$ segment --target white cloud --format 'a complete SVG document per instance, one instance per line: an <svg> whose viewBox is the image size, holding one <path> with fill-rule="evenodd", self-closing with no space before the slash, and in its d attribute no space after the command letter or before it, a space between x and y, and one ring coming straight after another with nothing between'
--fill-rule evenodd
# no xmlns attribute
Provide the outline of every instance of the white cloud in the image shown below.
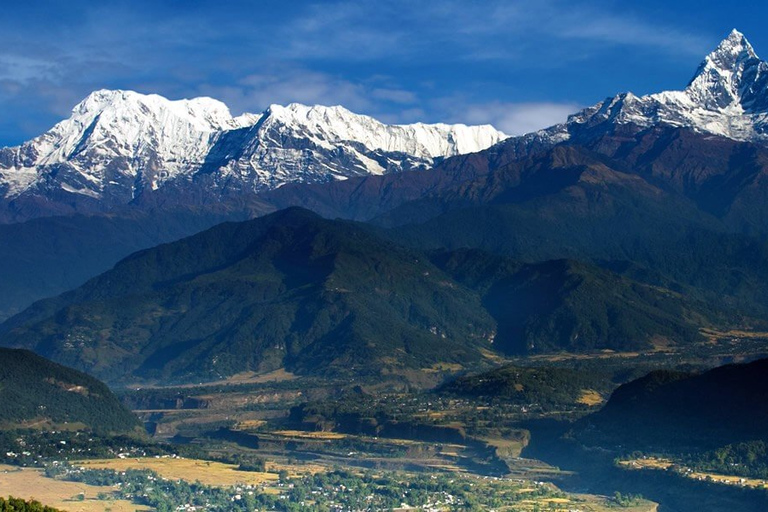
<svg viewBox="0 0 768 512"><path fill-rule="evenodd" d="M355 83L327 74L296 69L292 70L282 69L273 73L253 74L240 80L234 85L221 86L207 85L199 88L198 93L222 100L229 106L234 114L245 112L259 112L274 103L283 105L294 102L312 105L341 105L357 113L373 116L386 123L447 122L470 124L490 124L510 135L518 135L548 127L566 120L567 116L579 110L580 105L573 103L539 102L506 102L496 101L479 103L460 97L437 97L422 99L416 93L395 87L387 88L376 87L374 83Z"/></svg>
<svg viewBox="0 0 768 512"><path fill-rule="evenodd" d="M521 135L564 122L569 115L579 110L579 105L568 103L551 103L547 102L527 103L490 102L482 104L472 104L465 106L463 110L453 115L455 121L471 124L490 124L509 135Z"/></svg>

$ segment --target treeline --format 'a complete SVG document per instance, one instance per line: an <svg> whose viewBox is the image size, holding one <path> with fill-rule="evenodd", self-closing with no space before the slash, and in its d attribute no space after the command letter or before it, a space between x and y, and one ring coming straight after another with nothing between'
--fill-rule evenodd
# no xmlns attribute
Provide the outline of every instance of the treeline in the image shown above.
<svg viewBox="0 0 768 512"><path fill-rule="evenodd" d="M10 496L8 499L0 497L0 512L62 512L59 510L42 504L34 500L28 501Z"/></svg>
<svg viewBox="0 0 768 512"><path fill-rule="evenodd" d="M727 445L717 449L684 457L682 461L684 465L696 471L763 479L768 479L768 444L762 440L751 441Z"/></svg>
<svg viewBox="0 0 768 512"><path fill-rule="evenodd" d="M94 458L112 458L122 453L134 456L156 456L182 454L187 457L204 456L199 447L193 445L187 446L160 444L144 438L125 435L113 436L101 436L91 431L40 431L32 429L0 430L0 463L24 466L41 466L47 461L58 461Z"/></svg>

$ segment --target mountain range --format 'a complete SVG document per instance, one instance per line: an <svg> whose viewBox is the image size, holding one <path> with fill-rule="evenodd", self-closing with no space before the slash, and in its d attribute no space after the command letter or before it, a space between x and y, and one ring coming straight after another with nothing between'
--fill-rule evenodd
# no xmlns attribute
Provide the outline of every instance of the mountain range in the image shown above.
<svg viewBox="0 0 768 512"><path fill-rule="evenodd" d="M664 179L685 193L711 193L715 176L732 187L753 184L759 177L748 171L763 165L766 136L768 63L761 60L743 35L735 30L704 60L685 90L664 92L640 97L625 92L572 115L565 123L512 139L489 126L438 125L387 125L337 106L272 105L261 114L244 114L234 118L224 104L209 98L174 101L128 91L95 91L73 109L72 116L42 135L17 147L0 149L0 192L4 206L1 219L8 223L35 217L75 213L118 212L128 205L139 209L202 206L204 210L222 207L220 203L255 204L256 213L298 202L306 184L311 184L309 196L320 195L345 217L367 220L405 201L417 198L437 185L429 178L400 175L400 171L432 168L461 171L460 182L471 177L466 166L482 173L563 145L577 145L617 159L658 181ZM717 161L708 163L709 153L695 155L698 170L674 175L668 168L687 155L656 155L678 139L719 143ZM363 187L360 200L369 198L365 192L387 196L399 193L387 189L410 188L413 180L417 189L360 212L352 192ZM283 188L289 192L268 194L259 201L254 197ZM728 166L739 166L742 172L736 175Z"/></svg>
<svg viewBox="0 0 768 512"><path fill-rule="evenodd" d="M17 147L0 148L0 320L9 316L38 299L63 292L106 270L132 252L193 234L225 220L242 220L274 211L276 207L260 198L261 193L289 184L324 183L351 177L424 169L449 156L481 150L506 137L493 127L437 124L388 125L337 106L271 105L264 113L233 117L224 103L208 98L172 101L157 95L145 95L129 91L95 91L74 108L71 116L43 134Z"/></svg>
<svg viewBox="0 0 768 512"><path fill-rule="evenodd" d="M526 162L558 147L581 148L594 154L596 159L610 159L610 165L624 174L638 176L649 185L692 201L695 207L726 222L728 229L760 234L765 231L766 139L763 128L768 111L768 95L764 82L768 64L758 58L746 38L734 30L702 63L687 87L681 91L671 91L640 97L625 93L607 99L569 117L565 123L522 136L509 138L486 150L474 154L454 157L438 164L431 173L366 177L330 184L325 187L283 187L264 198L279 207L290 205L306 206L330 217L341 216L363 220L374 219L412 200L438 195L444 190L510 166L525 167ZM398 222L422 221L432 210L416 218L406 217ZM532 193L547 193L540 184Z"/></svg>
<svg viewBox="0 0 768 512"><path fill-rule="evenodd" d="M370 117L355 114L339 106L272 105L260 115L244 114L234 118L224 104L210 98L172 101L157 95L145 95L130 91L102 90L94 92L73 108L72 115L42 135L17 147L0 149L0 193L3 205L0 220L12 221L47 215L109 211L131 204L175 203L188 206L190 202L220 202L233 198L247 203L253 195L291 183L323 183L355 176L374 175L428 168L438 159L487 148L506 136L492 127L436 124L386 125Z"/></svg>
<svg viewBox="0 0 768 512"><path fill-rule="evenodd" d="M273 107L260 116L231 117L223 106L207 100L176 103L152 97L155 125L124 118L105 106L103 119L84 101L81 123L77 113L48 133L76 133L61 153L48 135L2 153L9 217L86 210L90 215L40 218L0 227L13 275L37 275L46 284L23 294L7 289L7 314L41 297L75 287L134 250L190 234L222 220L242 220L257 213L280 212L240 224L224 224L195 236L135 254L77 289L32 306L0 326L0 343L28 348L109 379L197 379L285 367L297 372L398 372L447 362L480 364L493 352L504 354L653 348L655 339L682 346L699 340L697 329L706 326L761 326L768 320L768 152L763 126L768 111L767 64L759 59L743 35L734 31L706 58L685 90L638 97L624 93L571 116L564 124L507 140L491 128L387 127L339 108ZM63 247L65 256L43 269L41 252L26 250L31 243ZM141 95L102 92L94 94L94 105L104 97L142 103ZM121 245L107 252L118 232ZM74 268L66 284L63 269Z"/></svg>
<svg viewBox="0 0 768 512"><path fill-rule="evenodd" d="M645 285L588 264L566 261L526 264L476 251L426 254L391 242L367 225L323 218L301 208L291 208L250 221L222 224L197 235L134 254L104 274L56 298L40 301L0 326L0 345L30 348L54 360L88 371L110 382L216 380L246 371L263 372L283 368L302 374L333 375L405 376L409 370L450 365L465 367L489 365L495 354L535 354L553 350L650 349L658 339L670 344L686 344L697 340L696 326L708 311L668 290Z"/></svg>

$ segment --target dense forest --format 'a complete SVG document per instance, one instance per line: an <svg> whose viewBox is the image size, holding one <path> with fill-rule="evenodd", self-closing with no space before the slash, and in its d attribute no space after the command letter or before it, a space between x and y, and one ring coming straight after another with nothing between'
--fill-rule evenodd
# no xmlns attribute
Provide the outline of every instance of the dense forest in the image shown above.
<svg viewBox="0 0 768 512"><path fill-rule="evenodd" d="M13 428L30 424L45 424L60 425L69 424L69 428L86 428L101 432L128 432L140 427L140 422L131 412L124 408L107 386L90 376L47 360L28 351L0 348L0 428Z"/></svg>

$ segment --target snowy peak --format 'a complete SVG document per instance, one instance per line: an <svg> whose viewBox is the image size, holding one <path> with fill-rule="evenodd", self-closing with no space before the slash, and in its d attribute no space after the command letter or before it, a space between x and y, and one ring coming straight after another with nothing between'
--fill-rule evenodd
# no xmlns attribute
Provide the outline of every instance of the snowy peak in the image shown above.
<svg viewBox="0 0 768 512"><path fill-rule="evenodd" d="M589 137L593 134L600 134L617 125L632 125L643 128L661 124L677 127L683 127L700 133L713 134L740 141L748 141L768 144L768 63L760 59L744 35L734 29L701 63L693 78L685 89L638 96L628 93L623 93L587 108L569 117L567 122L524 137L524 141L548 145L565 141L574 137Z"/></svg>
<svg viewBox="0 0 768 512"><path fill-rule="evenodd" d="M203 162L214 136L223 130L239 127L239 121L232 117L226 105L210 98L172 101L160 96L119 90L100 90L92 93L73 108L71 116L54 126L51 130L19 147L0 150L0 192L7 197L14 197L42 183L64 191L97 199L110 195L129 201L144 187L156 188L166 179Z"/></svg>
<svg viewBox="0 0 768 512"><path fill-rule="evenodd" d="M759 58L745 36L734 29L729 36L721 42L715 50L705 58L688 86L686 91L694 102L710 110L723 109L738 105L749 111L766 108L766 101L760 97L765 95L766 80L768 73L768 65Z"/></svg>
<svg viewBox="0 0 768 512"><path fill-rule="evenodd" d="M73 108L73 118L80 118L94 117L106 113L113 116L122 115L128 120L139 117L145 117L157 120L169 116L173 116L188 122L200 130L216 130L225 128L233 119L225 103L206 97L173 101L158 95L152 94L146 95L131 91L117 90L99 90L90 94Z"/></svg>
<svg viewBox="0 0 768 512"><path fill-rule="evenodd" d="M226 105L210 98L172 101L157 95L145 95L130 91L114 90L99 90L91 94L73 108L71 117L57 124L52 130L23 146L33 145L39 158L30 165L44 165L76 160L82 155L87 161L83 164L91 164L93 158L104 160L122 157L136 159L151 153L159 153L185 160L199 157L212 133L236 126ZM84 167L83 172L90 171Z"/></svg>
<svg viewBox="0 0 768 512"><path fill-rule="evenodd" d="M310 106L294 103L286 106L272 105L263 113L258 123L247 130L235 130L223 133L216 141L207 158L208 162L203 171L231 180L247 176L247 186L257 192L273 189L292 182L321 183L353 177L423 169L431 166L435 159L483 150L505 138L504 134L490 126L474 126L434 124L388 125L368 116L356 114L340 106Z"/></svg>
<svg viewBox="0 0 768 512"><path fill-rule="evenodd" d="M742 72L746 64L754 60L759 60L759 58L751 45L742 33L734 29L727 38L722 41L713 52L712 52L705 58L691 82L694 83L699 76L709 70L718 70L722 75L735 74Z"/></svg>
<svg viewBox="0 0 768 512"><path fill-rule="evenodd" d="M419 123L404 125L387 125L371 117L354 113L341 106L309 106L293 103L286 106L272 105L266 110L263 116L266 127L279 123L293 130L307 134L318 144L330 147L342 142L354 141L360 143L370 150L397 153L403 153L420 158L430 159L474 152L484 149L504 139L505 135L489 125L475 126Z"/></svg>

